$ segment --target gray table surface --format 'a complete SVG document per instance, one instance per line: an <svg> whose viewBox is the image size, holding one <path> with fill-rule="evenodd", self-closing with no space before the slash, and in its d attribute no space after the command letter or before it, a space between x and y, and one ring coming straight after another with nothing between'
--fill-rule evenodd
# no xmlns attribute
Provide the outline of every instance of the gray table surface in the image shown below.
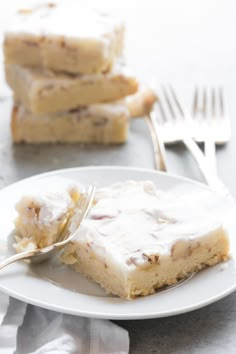
<svg viewBox="0 0 236 354"><path fill-rule="evenodd" d="M236 149L236 127L234 119L236 112L236 103L234 98L236 87L236 48L234 35L236 31L236 22L234 18L235 8L235 1L215 1L211 0L194 2L183 0L176 2L170 0L160 3L153 0L136 2L135 11L132 1L115 3L104 0L100 4L126 16L129 30L127 44L129 63L142 79L148 81L154 78L159 82L172 82L189 105L194 84L215 85L220 84L224 87L228 105L228 113L232 120L232 139L228 145L217 149L218 173L236 198L236 171L234 164ZM152 147L147 129L143 120L136 120L132 123L128 142L122 146L68 146L62 145L30 146L24 145L14 146L11 142L9 124L10 111L12 102L10 97L0 98L0 188L18 180L39 173L60 168L94 165L120 165L153 168ZM211 354L236 353L236 294L234 293L221 301L194 312L168 318L134 321L114 321L119 325L129 330L131 342L130 353L140 353ZM167 151L169 172L190 177L201 181L201 176L194 162L182 146L174 146ZM9 94L2 83L0 83L1 97ZM3 6L2 2L0 6L0 23L3 27ZM13 6L14 0L8 3Z"/></svg>

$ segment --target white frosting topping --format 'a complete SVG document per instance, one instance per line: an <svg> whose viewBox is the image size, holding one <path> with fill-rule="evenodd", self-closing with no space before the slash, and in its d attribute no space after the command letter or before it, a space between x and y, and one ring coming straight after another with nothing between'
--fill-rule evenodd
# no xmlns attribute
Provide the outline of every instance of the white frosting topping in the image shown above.
<svg viewBox="0 0 236 354"><path fill-rule="evenodd" d="M43 68L36 68L24 67L17 64L13 64L9 65L9 70L13 72L16 76L22 80L27 80L30 85L36 81L34 80L42 80L41 85L43 84L47 85L50 83L57 85L73 84L76 79L83 82L92 82L100 81L104 79L115 78L118 76L120 77L125 76L130 76L129 69L121 63L118 59L114 64L109 72L92 74L83 74L79 73L75 74L56 73L50 70Z"/></svg>
<svg viewBox="0 0 236 354"><path fill-rule="evenodd" d="M174 194L162 191L158 191L153 183L149 181L143 181L139 182L131 181L114 184L109 187L99 189L96 194L96 205L92 208L88 217L84 222L77 236L77 241L88 243L93 247L95 253L100 252L105 257L108 253L112 259L117 261L121 264L127 264L130 258L135 258L137 262L143 262L144 258L154 254L163 255L170 255L172 246L179 240L184 240L188 241L195 240L204 235L221 227L222 223L222 216L221 211L217 212L220 201L218 196L208 190L187 192L177 196Z"/></svg>
<svg viewBox="0 0 236 354"><path fill-rule="evenodd" d="M72 205L71 199L68 193L64 192L51 192L50 194L46 195L25 197L22 202L28 205L34 205L34 208L39 208L39 212L37 216L37 224L48 225L52 223L56 220L60 219L61 216L65 214ZM21 221L24 223L24 220Z"/></svg>
<svg viewBox="0 0 236 354"><path fill-rule="evenodd" d="M21 216L21 221L23 224L29 222L30 213L26 212L31 208L38 209L38 214L33 214L34 220L33 219L34 224L45 226L51 225L55 222L60 222L60 218L65 215L68 211L73 205L73 201L71 195L75 189L79 188L69 180L65 180L61 178L55 178L48 184L42 185L40 190L31 190L28 195L23 196L17 204L16 209Z"/></svg>
<svg viewBox="0 0 236 354"><path fill-rule="evenodd" d="M108 119L118 115L124 115L127 117L129 116L129 112L124 100L122 100L118 102L99 104L92 104L87 106L87 112L93 116L99 116L103 117L108 118Z"/></svg>
<svg viewBox="0 0 236 354"><path fill-rule="evenodd" d="M161 191L157 189L153 182L147 181L125 181L103 188L98 188L95 197L95 204L91 209L87 218L81 226L73 242L74 246L72 252L78 247L91 247L97 255L101 257L106 262L112 262L124 269L131 269L138 265L143 265L151 261L155 261L155 257L172 255L173 247L184 242L202 242L204 236L222 227L228 208L225 204L225 199L209 190L187 189L184 184L171 192ZM21 208L30 207L29 200L41 208L38 217L38 225L51 225L55 222L60 222L60 216L65 215L71 205L72 201L70 194L71 188L75 188L71 181L60 179L50 179L50 184L44 184L48 187L43 189L42 180L39 188L35 193L30 191L28 196L23 197L16 207L22 218ZM30 222L26 217L25 222Z"/></svg>
<svg viewBox="0 0 236 354"><path fill-rule="evenodd" d="M93 11L88 9L78 1L58 0L53 2L42 3L31 8L26 8L18 11L14 17L7 31L7 34L28 34L38 36L63 36L78 40L98 40L102 42L106 41L106 37L111 35L111 31L115 31L117 25L122 24L118 20L104 14L100 14L94 10Z"/></svg>

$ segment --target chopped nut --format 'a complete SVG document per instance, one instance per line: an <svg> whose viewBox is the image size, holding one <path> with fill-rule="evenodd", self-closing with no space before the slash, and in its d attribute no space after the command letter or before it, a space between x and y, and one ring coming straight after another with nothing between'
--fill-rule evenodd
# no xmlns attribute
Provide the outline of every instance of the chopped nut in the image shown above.
<svg viewBox="0 0 236 354"><path fill-rule="evenodd" d="M64 253L66 254L62 254L61 259L61 260L67 264L75 264L77 261L77 259L75 255L71 254Z"/></svg>
<svg viewBox="0 0 236 354"><path fill-rule="evenodd" d="M66 46L65 41L63 38L60 42L60 46L63 48Z"/></svg>
<svg viewBox="0 0 236 354"><path fill-rule="evenodd" d="M108 118L104 117L103 117L99 120L97 120L93 122L93 125L96 126L102 126L106 124L107 124L108 120Z"/></svg>
<svg viewBox="0 0 236 354"><path fill-rule="evenodd" d="M129 265L129 266L133 264L132 260L131 259L130 257L127 261L126 259L126 264Z"/></svg>
<svg viewBox="0 0 236 354"><path fill-rule="evenodd" d="M91 219L96 220L112 219L114 218L114 215L107 215L103 214L105 215L100 215L92 214L91 217Z"/></svg>
<svg viewBox="0 0 236 354"><path fill-rule="evenodd" d="M32 9L28 9L24 8L26 9L20 9L19 8L18 13L23 14L28 14L32 13Z"/></svg>
<svg viewBox="0 0 236 354"><path fill-rule="evenodd" d="M154 232L150 232L150 236L152 236L155 240L159 238L159 236Z"/></svg>
<svg viewBox="0 0 236 354"><path fill-rule="evenodd" d="M126 262L127 265L131 265L134 264L136 266L144 269L150 266L151 263L149 262L148 261L146 256L145 258L143 254L140 254L140 256L133 257L133 256L129 258Z"/></svg>
<svg viewBox="0 0 236 354"><path fill-rule="evenodd" d="M49 3L46 5L50 8L56 7L56 4L54 3Z"/></svg>
<svg viewBox="0 0 236 354"><path fill-rule="evenodd" d="M192 255L192 254L195 249L200 247L200 242L199 241L195 242L190 241L192 242L191 243L189 247L189 256Z"/></svg>
<svg viewBox="0 0 236 354"><path fill-rule="evenodd" d="M48 90L50 90L54 88L54 85L52 84L47 84L46 86L45 84L43 91Z"/></svg>
<svg viewBox="0 0 236 354"><path fill-rule="evenodd" d="M191 252L192 252L191 247L189 243L190 242L182 241L184 240L179 240L172 246L171 251L171 255L173 258L175 260L179 258L184 257L190 256Z"/></svg>
<svg viewBox="0 0 236 354"><path fill-rule="evenodd" d="M37 47L38 45L38 43L28 40L24 40L24 42L23 40L24 44L28 45L26 46Z"/></svg>
<svg viewBox="0 0 236 354"><path fill-rule="evenodd" d="M32 205L26 208L26 210L27 214L33 217L36 216L38 218L40 211L40 207L37 207L33 205Z"/></svg>
<svg viewBox="0 0 236 354"><path fill-rule="evenodd" d="M159 255L157 254L152 254L148 255L144 253L143 252L144 257L146 257L149 263L154 264L154 263L158 263L159 259Z"/></svg>
<svg viewBox="0 0 236 354"><path fill-rule="evenodd" d="M77 113L77 114L87 109L87 106L83 105L85 106L82 106L75 108L69 110L69 113L73 113L71 114L76 113Z"/></svg>

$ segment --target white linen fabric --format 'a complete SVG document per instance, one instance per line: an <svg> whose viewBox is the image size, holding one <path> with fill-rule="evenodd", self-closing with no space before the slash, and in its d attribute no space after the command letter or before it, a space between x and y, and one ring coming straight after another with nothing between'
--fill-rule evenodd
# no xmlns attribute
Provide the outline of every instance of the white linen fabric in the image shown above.
<svg viewBox="0 0 236 354"><path fill-rule="evenodd" d="M0 294L0 354L81 354L127 354L129 351L129 336L126 330L107 320L92 319L63 314L33 306L11 298L4 294Z"/></svg>

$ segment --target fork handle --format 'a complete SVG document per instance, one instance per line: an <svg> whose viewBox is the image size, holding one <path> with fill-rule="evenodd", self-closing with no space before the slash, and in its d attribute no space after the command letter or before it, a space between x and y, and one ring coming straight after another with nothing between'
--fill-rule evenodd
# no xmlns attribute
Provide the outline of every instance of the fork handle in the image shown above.
<svg viewBox="0 0 236 354"><path fill-rule="evenodd" d="M38 253L38 252L37 248L36 250L27 251L19 253L9 257L1 262L0 263L0 270L7 266L8 265L16 262L22 260L27 259L32 256Z"/></svg>
<svg viewBox="0 0 236 354"><path fill-rule="evenodd" d="M211 136L208 136L206 140L204 142L204 146L205 158L207 159L213 173L217 174L217 169L216 152L216 146L215 142L212 138Z"/></svg>
<svg viewBox="0 0 236 354"><path fill-rule="evenodd" d="M145 120L148 126L150 133L153 145L154 152L155 166L156 169L162 171L166 172L167 170L167 165L165 151L165 147L163 141L163 140L160 135L160 130L157 121L153 115L153 111L151 113L145 116Z"/></svg>
<svg viewBox="0 0 236 354"><path fill-rule="evenodd" d="M214 190L220 192L226 196L232 198L230 193L229 191L221 181L214 170L212 170L211 166L198 146L192 138L184 137L183 142L197 163L206 183Z"/></svg>

